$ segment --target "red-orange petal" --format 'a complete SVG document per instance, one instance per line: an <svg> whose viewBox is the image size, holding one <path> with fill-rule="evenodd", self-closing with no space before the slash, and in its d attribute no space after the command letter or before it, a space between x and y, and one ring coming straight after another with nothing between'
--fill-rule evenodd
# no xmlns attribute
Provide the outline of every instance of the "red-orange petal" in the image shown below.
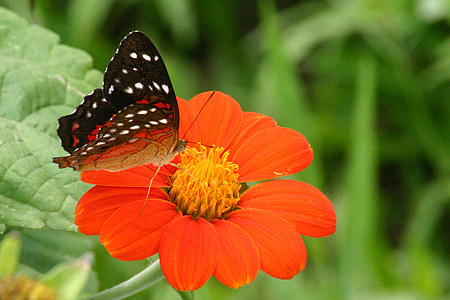
<svg viewBox="0 0 450 300"><path fill-rule="evenodd" d="M251 283L257 275L260 268L260 260L258 251L256 245L247 233L238 226L230 222L223 220L215 220L211 222L214 225L220 241L220 258L214 276L222 283L232 288L237 288L240 286Z"/></svg>
<svg viewBox="0 0 450 300"><path fill-rule="evenodd" d="M178 97L177 98L179 109L180 118L179 133L179 137L190 142L196 142L201 140L201 125L198 121L194 121L198 114L190 104L189 102Z"/></svg>
<svg viewBox="0 0 450 300"><path fill-rule="evenodd" d="M330 235L334 233L336 229L336 215L332 204L326 196L316 188L308 184L299 181L289 180L272 180L255 185L244 192L241 196L239 206L243 208L257 208L268 211L273 212L293 225L300 234L313 237L321 237Z"/></svg>
<svg viewBox="0 0 450 300"><path fill-rule="evenodd" d="M211 98L212 91L199 94L192 98L189 102L190 106L198 113L198 119L194 122L198 122L201 126L201 140L196 141L203 143L201 144L210 146L214 145L226 148L237 133L241 125L243 117L243 113L239 104L230 96L217 91L216 90ZM207 100L208 104L204 105Z"/></svg>
<svg viewBox="0 0 450 300"><path fill-rule="evenodd" d="M102 170L86 171L81 173L81 179L83 182L100 185L107 186L132 187L148 187L151 179L154 175L157 167L150 165L143 165L121 171L113 172ZM173 171L165 166L163 166L155 177L152 183L152 187L168 187L170 182L168 175L172 175Z"/></svg>
<svg viewBox="0 0 450 300"><path fill-rule="evenodd" d="M297 173L307 167L311 162L313 158L313 152L308 142L305 137L296 131L288 128L279 127L275 127L260 131L247 139L237 150L234 156L229 158L234 162L239 165L239 181L246 182L259 181L276 178Z"/></svg>
<svg viewBox="0 0 450 300"><path fill-rule="evenodd" d="M234 156L235 152L241 145L244 142L249 138L260 131L270 128L277 127L277 123L270 117L266 116L262 114L251 112L243 112L243 121L241 127L239 131L232 141L228 147L232 156Z"/></svg>
<svg viewBox="0 0 450 300"><path fill-rule="evenodd" d="M261 270L271 276L282 279L289 279L300 272L305 267L307 255L305 246L302 239L296 230L289 223L278 216L272 213L258 209L240 209L229 214L228 221L236 224L249 234L257 246L260 255L261 263Z"/></svg>
<svg viewBox="0 0 450 300"><path fill-rule="evenodd" d="M118 259L127 261L144 259L157 253L159 249L161 239L169 224L178 217L181 217L181 213L177 212L176 205L170 202L162 200L149 198L146 202L143 200L128 204L122 207L112 214L105 223L101 230L100 236L100 240L110 254L114 257Z"/></svg>
<svg viewBox="0 0 450 300"><path fill-rule="evenodd" d="M131 188L113 187L95 186L82 196L75 210L75 224L77 225L80 232L87 235L98 235L104 223L114 211L131 202L137 201L145 198L148 190L147 188ZM152 189L149 197L154 197L163 199L167 199L167 194L160 189Z"/></svg>
<svg viewBox="0 0 450 300"><path fill-rule="evenodd" d="M162 271L167 281L177 290L186 291L198 289L211 277L215 270L219 259L220 249L219 239L213 225L209 222L202 218L194 219L190 216L186 215L174 221L167 229L161 241L159 253Z"/></svg>

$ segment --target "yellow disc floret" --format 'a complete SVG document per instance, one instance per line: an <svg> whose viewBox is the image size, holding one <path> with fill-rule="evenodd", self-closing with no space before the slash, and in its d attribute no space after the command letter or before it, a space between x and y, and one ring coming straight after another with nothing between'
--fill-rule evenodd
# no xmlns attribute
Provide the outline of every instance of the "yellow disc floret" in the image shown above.
<svg viewBox="0 0 450 300"><path fill-rule="evenodd" d="M171 199L185 215L191 215L195 218L202 217L208 220L219 218L226 218L226 214L236 209L236 205L239 200L239 194L240 186L237 171L239 166L228 160L229 152L220 147L214 147L210 148L200 145L199 149L189 148L180 154L181 158L180 169L174 174L172 186L170 193Z"/></svg>

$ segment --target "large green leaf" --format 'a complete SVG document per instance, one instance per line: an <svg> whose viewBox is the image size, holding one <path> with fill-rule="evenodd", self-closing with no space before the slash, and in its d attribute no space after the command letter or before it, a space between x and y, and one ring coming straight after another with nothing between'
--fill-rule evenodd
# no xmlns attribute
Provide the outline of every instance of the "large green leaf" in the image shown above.
<svg viewBox="0 0 450 300"><path fill-rule="evenodd" d="M24 227L34 229L46 227L53 229L74 231L73 213L76 202L89 186L80 182L78 173L71 170L60 170L52 162L52 157L65 155L56 134L57 122L58 117L71 112L82 100L82 96L101 84L102 73L92 69L92 59L84 52L59 44L59 36L27 21L0 7L0 233L8 227Z"/></svg>

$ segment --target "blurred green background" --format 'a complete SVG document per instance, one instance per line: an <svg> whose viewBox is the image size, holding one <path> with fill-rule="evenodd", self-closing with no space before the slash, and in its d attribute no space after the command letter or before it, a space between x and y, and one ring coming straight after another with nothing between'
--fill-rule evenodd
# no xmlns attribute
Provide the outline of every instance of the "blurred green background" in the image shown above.
<svg viewBox="0 0 450 300"><path fill-rule="evenodd" d="M233 291L212 279L195 294L197 299L440 299L450 298L450 145L450 0L344 0L266 1L112 0L0 0L0 5L60 35L61 43L85 50L93 57L94 67L103 71L121 39L130 31L138 29L146 33L155 43L164 59L178 96L187 99L205 90L219 90L234 97L244 109L270 115L281 125L296 129L307 137L316 153L311 167L293 177L319 187L334 203L337 213L337 231L333 236L319 239L305 238L308 251L308 262L305 270L289 281L274 279L261 272L251 285ZM143 268L144 262L122 262L112 259L98 242L98 237L85 237L80 234L75 238L91 243L96 255L94 266L102 290L125 280ZM155 287L137 294L129 299L180 299L165 281Z"/></svg>

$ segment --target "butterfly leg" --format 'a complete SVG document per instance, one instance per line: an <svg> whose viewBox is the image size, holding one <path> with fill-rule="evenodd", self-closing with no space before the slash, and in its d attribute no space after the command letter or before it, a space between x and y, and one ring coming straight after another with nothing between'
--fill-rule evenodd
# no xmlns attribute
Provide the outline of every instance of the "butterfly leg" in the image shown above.
<svg viewBox="0 0 450 300"><path fill-rule="evenodd" d="M168 164L177 168L181 170L187 174L187 175L191 177L197 182L203 186L211 190L211 188L202 182L198 180L198 179L185 169L182 167L178 165L171 162L168 163Z"/></svg>
<svg viewBox="0 0 450 300"><path fill-rule="evenodd" d="M159 165L155 173L151 179L149 183L149 187L147 193L144 203L139 213L139 215L141 215L149 197L150 192L153 180L154 180L156 176L159 172L161 167L161 165Z"/></svg>

